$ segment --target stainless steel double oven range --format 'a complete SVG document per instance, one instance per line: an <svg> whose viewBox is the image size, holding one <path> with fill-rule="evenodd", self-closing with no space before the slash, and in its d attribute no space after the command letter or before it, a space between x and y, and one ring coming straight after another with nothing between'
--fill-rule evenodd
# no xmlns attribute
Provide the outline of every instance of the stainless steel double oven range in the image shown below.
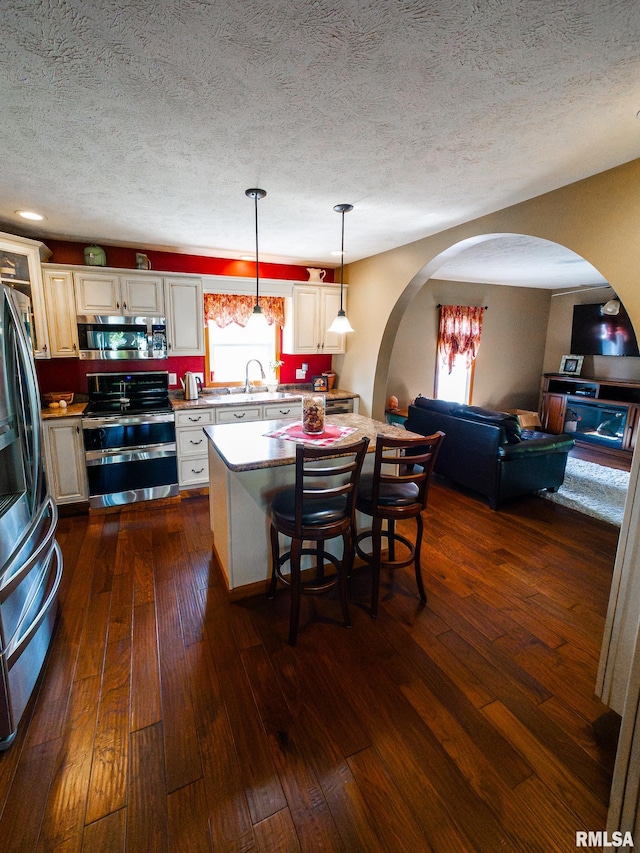
<svg viewBox="0 0 640 853"><path fill-rule="evenodd" d="M115 506L145 500L178 495L177 457L174 413L169 398L168 372L157 372L101 373L88 374L89 402L82 419L86 464L89 484L90 506L96 508Z"/></svg>

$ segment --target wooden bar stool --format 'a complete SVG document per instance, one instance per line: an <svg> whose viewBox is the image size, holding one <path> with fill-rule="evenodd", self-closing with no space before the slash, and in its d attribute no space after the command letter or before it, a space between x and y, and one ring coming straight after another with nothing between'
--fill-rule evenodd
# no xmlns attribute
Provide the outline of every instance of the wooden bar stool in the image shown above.
<svg viewBox="0 0 640 853"><path fill-rule="evenodd" d="M271 502L271 523L270 532L272 559L272 570L268 593L268 598L273 598L279 580L291 589L289 644L296 645L301 594L319 594L338 585L345 627L351 627L347 601L347 579L354 559L354 530L355 502L361 469L370 440L366 437L355 443L338 447L322 447L300 444L296 447L296 463L295 486L279 492ZM301 555L315 555L315 576L308 580L301 579ZM339 559L325 550L324 542L339 536L343 539L343 557ZM279 533L291 539L291 549L280 555ZM336 571L327 576L325 570L325 562L332 564ZM283 575L281 569L286 562L290 562L290 575ZM316 542L315 548L303 548L304 540Z"/></svg>
<svg viewBox="0 0 640 853"><path fill-rule="evenodd" d="M396 569L414 563L417 586L422 603L427 603L420 567L420 555L423 532L422 512L426 506L431 475L444 435L441 431L432 435L418 438L393 438L377 435L373 474L364 474L360 481L356 506L358 511L372 517L372 528L362 532L356 538L356 551L359 557L372 566L371 616L377 616L381 567ZM395 531L395 520L415 518L417 527L414 543ZM409 551L408 559L395 560L396 543L402 543ZM373 541L371 551L366 553L361 547L361 543L369 538ZM388 559L382 560L382 541L385 537L388 543ZM383 519L387 521L387 529L382 529Z"/></svg>

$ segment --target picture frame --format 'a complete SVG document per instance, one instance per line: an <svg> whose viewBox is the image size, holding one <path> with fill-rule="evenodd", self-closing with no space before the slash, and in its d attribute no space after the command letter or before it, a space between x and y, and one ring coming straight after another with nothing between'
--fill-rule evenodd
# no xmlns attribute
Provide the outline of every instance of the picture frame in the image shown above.
<svg viewBox="0 0 640 853"><path fill-rule="evenodd" d="M312 387L314 392L328 392L328 377L325 375L316 375L312 377Z"/></svg>
<svg viewBox="0 0 640 853"><path fill-rule="evenodd" d="M562 356L559 372L563 374L568 374L578 376L582 373L581 372L584 358L585 357L571 354Z"/></svg>

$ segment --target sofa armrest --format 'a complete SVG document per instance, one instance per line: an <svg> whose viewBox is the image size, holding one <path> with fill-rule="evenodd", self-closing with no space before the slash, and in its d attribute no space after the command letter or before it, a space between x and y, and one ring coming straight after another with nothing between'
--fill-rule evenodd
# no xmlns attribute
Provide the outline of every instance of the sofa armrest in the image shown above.
<svg viewBox="0 0 640 853"><path fill-rule="evenodd" d="M547 435L543 437L527 439L522 441L517 444L507 444L501 445L498 451L499 458L503 460L511 460L530 456L553 453L567 453L571 450L575 443L572 437L564 435Z"/></svg>

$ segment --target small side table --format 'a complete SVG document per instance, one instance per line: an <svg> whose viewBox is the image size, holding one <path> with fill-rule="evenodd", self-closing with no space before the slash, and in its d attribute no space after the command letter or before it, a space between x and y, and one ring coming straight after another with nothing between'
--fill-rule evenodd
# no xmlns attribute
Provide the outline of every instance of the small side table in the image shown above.
<svg viewBox="0 0 640 853"><path fill-rule="evenodd" d="M387 423L394 425L400 426L404 426L406 420L408 416L408 408L403 408L392 411L388 410L385 413Z"/></svg>

